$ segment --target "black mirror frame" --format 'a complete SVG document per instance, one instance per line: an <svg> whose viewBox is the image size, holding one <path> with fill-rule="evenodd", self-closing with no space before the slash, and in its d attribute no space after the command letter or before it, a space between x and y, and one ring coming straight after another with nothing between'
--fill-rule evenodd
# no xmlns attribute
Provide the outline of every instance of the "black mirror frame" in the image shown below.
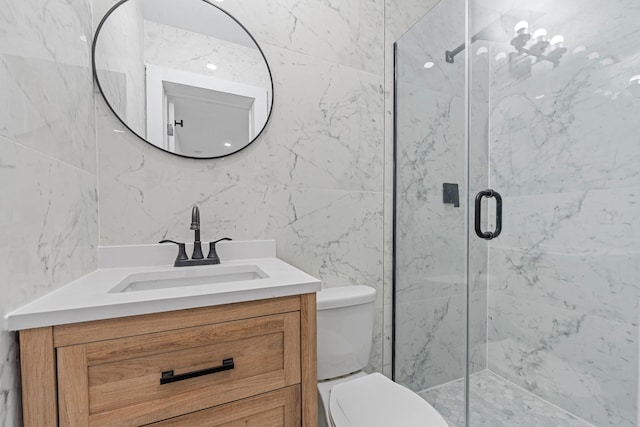
<svg viewBox="0 0 640 427"><path fill-rule="evenodd" d="M98 37L104 24L111 14L120 6L131 0L120 0L106 12L96 29L92 43L92 70L94 80L103 99L111 111L120 122L134 135L146 143L162 151L179 157L192 159L205 160L215 159L227 157L243 150L259 139L269 123L275 103L275 94L273 78L270 66L262 49L256 40L246 27L227 11L207 0L200 0L222 12L230 18L245 31L254 43L261 55L267 68L269 74L271 87L271 105L265 122L262 128L254 138L247 144L235 151L220 156L206 157L197 157L184 155L166 150L150 142L138 134L137 132L130 128L114 109L105 95L98 78L96 65L95 54Z"/></svg>

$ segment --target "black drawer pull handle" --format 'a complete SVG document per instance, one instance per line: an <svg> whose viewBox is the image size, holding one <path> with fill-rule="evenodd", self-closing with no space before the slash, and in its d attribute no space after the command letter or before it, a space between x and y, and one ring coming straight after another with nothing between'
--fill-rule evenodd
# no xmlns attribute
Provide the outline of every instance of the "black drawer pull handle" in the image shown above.
<svg viewBox="0 0 640 427"><path fill-rule="evenodd" d="M502 230L502 197L497 191L490 189L481 191L476 195L475 202L475 231L477 236L486 240L491 240L498 237ZM484 197L492 198L496 198L496 229L492 232L488 231L486 232L482 231L481 226L482 221L481 214L481 202Z"/></svg>
<svg viewBox="0 0 640 427"><path fill-rule="evenodd" d="M214 367L182 374L174 375L174 370L166 371L162 372L160 382L161 385L175 382L189 379L206 375L215 373L234 369L235 366L233 358L223 359L222 365Z"/></svg>

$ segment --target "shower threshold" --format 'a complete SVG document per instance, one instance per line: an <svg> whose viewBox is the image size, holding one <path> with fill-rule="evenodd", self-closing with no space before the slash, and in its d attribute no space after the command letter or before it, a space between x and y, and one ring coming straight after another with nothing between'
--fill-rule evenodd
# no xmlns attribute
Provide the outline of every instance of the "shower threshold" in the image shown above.
<svg viewBox="0 0 640 427"><path fill-rule="evenodd" d="M558 426L569 427L594 427L593 425L537 397L511 382L487 370L470 375L470 427L554 427ZM426 400L446 419L450 427L464 427L464 383L462 379L431 388L418 393Z"/></svg>

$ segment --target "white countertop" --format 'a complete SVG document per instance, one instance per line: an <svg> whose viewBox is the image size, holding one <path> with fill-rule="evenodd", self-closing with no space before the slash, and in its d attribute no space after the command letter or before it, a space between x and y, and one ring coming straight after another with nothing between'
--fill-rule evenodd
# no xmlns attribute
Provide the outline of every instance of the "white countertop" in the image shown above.
<svg viewBox="0 0 640 427"><path fill-rule="evenodd" d="M201 284L189 286L129 292L109 292L133 274L176 272L176 267L166 261L167 255L173 259L177 250L170 251L157 245L148 245L136 247L105 248L99 252L99 266L107 265L111 268L101 268L10 313L5 316L6 329L13 331L41 327L201 307L311 293L320 290L322 282L275 257L275 243L271 241L257 242L224 242L220 244L219 254L222 261L221 265L179 267L180 271L187 268L190 272L211 272L227 266L254 265L267 274L268 278L211 284ZM132 266L132 259L145 259L147 264L166 263L160 265ZM242 258L242 253L254 256L267 255L263 258ZM153 256L160 252L162 257Z"/></svg>

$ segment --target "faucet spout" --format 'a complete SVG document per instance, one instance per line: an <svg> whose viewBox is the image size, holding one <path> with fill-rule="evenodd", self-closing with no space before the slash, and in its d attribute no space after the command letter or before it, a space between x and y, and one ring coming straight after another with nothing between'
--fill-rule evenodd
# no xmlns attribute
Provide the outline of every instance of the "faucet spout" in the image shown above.
<svg viewBox="0 0 640 427"><path fill-rule="evenodd" d="M191 218L192 216L190 229L193 230L199 231L200 229L200 214L198 206L194 206L192 209L192 213Z"/></svg>
<svg viewBox="0 0 640 427"><path fill-rule="evenodd" d="M194 206L192 209L192 219L190 229L194 230L195 234L194 243L194 248L192 258L195 260L204 258L201 248L200 233L200 214L198 206Z"/></svg>

